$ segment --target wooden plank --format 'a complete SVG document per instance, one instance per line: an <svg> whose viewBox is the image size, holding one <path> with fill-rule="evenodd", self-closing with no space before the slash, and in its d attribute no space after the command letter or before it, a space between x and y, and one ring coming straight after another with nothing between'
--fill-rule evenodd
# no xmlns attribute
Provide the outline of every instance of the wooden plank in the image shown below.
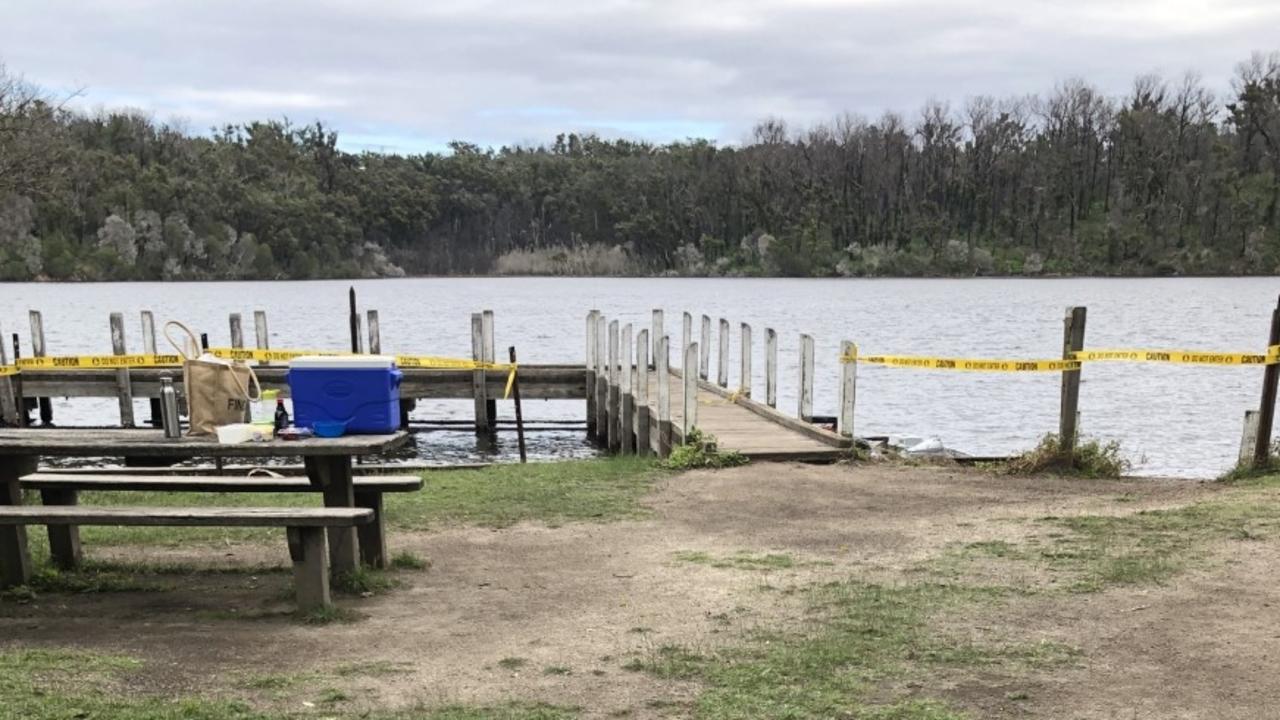
<svg viewBox="0 0 1280 720"><path fill-rule="evenodd" d="M586 343L584 364L585 368L584 385L588 389L594 387L597 370L598 360L596 331L597 332L596 318L599 314L599 310L592 310L587 314L585 339ZM587 433L590 438L596 434L596 411L595 394L591 392L586 392L586 413Z"/></svg>
<svg viewBox="0 0 1280 720"><path fill-rule="evenodd" d="M337 438L312 438L294 441L278 440L233 444L220 444L215 437L194 437L166 438L162 430L142 429L133 430L113 429L58 429L28 428L0 430L0 464L8 461L4 456L118 457L127 456L222 457L333 456L369 455L394 449L408 442L409 433L401 432L379 435L349 435Z"/></svg>
<svg viewBox="0 0 1280 720"><path fill-rule="evenodd" d="M1256 444L1258 440L1257 426L1260 416L1260 412L1256 410L1247 410L1245 413L1244 426L1238 458L1238 466L1247 467L1253 463L1256 453Z"/></svg>
<svg viewBox="0 0 1280 720"><path fill-rule="evenodd" d="M24 490L52 490L129 492L197 492L218 493L233 492L252 493L313 492L317 489L306 477L234 476L182 476L107 474L86 475L37 472L23 477L20 482ZM420 477L411 475L395 476L357 476L352 481L357 492L414 492L422 489L423 482Z"/></svg>
<svg viewBox="0 0 1280 720"><path fill-rule="evenodd" d="M856 399L856 379L857 365L856 361L846 362L841 360L840 410L837 429L840 435L851 438L854 434L854 414ZM854 344L844 340L841 347L841 358L853 356Z"/></svg>
<svg viewBox="0 0 1280 720"><path fill-rule="evenodd" d="M803 333L800 337L800 363L798 409L798 418L805 422L811 422L813 415L814 349L814 341L812 337Z"/></svg>
<svg viewBox="0 0 1280 720"><path fill-rule="evenodd" d="M685 349L682 373L683 389L682 437L687 438L691 430L697 426L698 414L698 381L696 371L699 349L696 343Z"/></svg>
<svg viewBox="0 0 1280 720"><path fill-rule="evenodd" d="M701 380L709 380L709 371L711 340L711 318L707 315L703 314L701 317L700 332L698 344L700 348L699 371L699 376Z"/></svg>
<svg viewBox="0 0 1280 720"><path fill-rule="evenodd" d="M255 310L254 315L254 324L256 345L257 349L265 350L270 348L268 324L265 311L261 310ZM267 361L263 361L259 363L259 367L267 367L271 363Z"/></svg>
<svg viewBox="0 0 1280 720"><path fill-rule="evenodd" d="M740 372L739 393L745 397L751 397L752 391L752 333L751 326L746 323L740 323Z"/></svg>
<svg viewBox="0 0 1280 720"><path fill-rule="evenodd" d="M229 335L231 347L239 349L244 347L244 339L242 323L242 317L240 313L231 313L229 316Z"/></svg>
<svg viewBox="0 0 1280 720"><path fill-rule="evenodd" d="M611 320L608 326L607 381L608 385L607 400L607 413L608 417L607 436L607 446L610 451L617 452L620 448L621 442L620 433L621 429L620 418L619 355L620 328L618 320Z"/></svg>
<svg viewBox="0 0 1280 720"><path fill-rule="evenodd" d="M1254 452L1253 465L1256 469L1267 469L1271 463L1271 444L1278 385L1280 381L1280 364L1267 364L1264 369L1263 380ZM1268 348L1280 344L1280 300L1273 310L1268 340Z"/></svg>
<svg viewBox="0 0 1280 720"><path fill-rule="evenodd" d="M730 325L726 319L722 318L719 321L717 380L720 387L728 387L729 380L730 348Z"/></svg>
<svg viewBox="0 0 1280 720"><path fill-rule="evenodd" d="M1059 438L1060 447L1064 455L1069 458L1073 457L1077 438L1077 424L1080 380L1080 370L1065 370L1062 374ZM1074 353L1083 349L1087 311L1085 307L1072 307L1067 309L1064 322L1063 359L1070 359Z"/></svg>
<svg viewBox="0 0 1280 720"><path fill-rule="evenodd" d="M129 370L123 368L116 371L117 393L120 415L121 427L130 428L135 426L132 391ZM119 313L110 313L110 324L113 355L122 355L127 354L123 315Z"/></svg>
<svg viewBox="0 0 1280 720"><path fill-rule="evenodd" d="M303 613L308 613L330 609L332 605L330 590L328 559L326 548L326 536L323 529L303 527L288 527L286 535L294 571L295 598L298 610Z"/></svg>
<svg viewBox="0 0 1280 720"><path fill-rule="evenodd" d="M478 369L473 372L473 394L475 421L475 434L484 435L489 432L488 405L487 400L486 375L484 370ZM473 313L471 317L472 351L472 359L476 361L484 361L483 315L479 313Z"/></svg>
<svg viewBox="0 0 1280 720"><path fill-rule="evenodd" d="M766 432L777 433L778 429L769 425L780 426L799 435L833 447L847 447L851 445L848 439L816 425L792 417L749 398L736 397L727 390L710 383L703 382L699 386L704 393L713 395L726 401L721 406L738 406L761 418L768 423L760 427L769 428ZM708 431L715 433L713 429L708 428Z"/></svg>
<svg viewBox="0 0 1280 720"><path fill-rule="evenodd" d="M656 437L654 443L654 448L659 457L664 458L669 457L671 446L671 435L672 423L670 398L671 392L671 374L669 368L670 341L665 335L661 340L659 346L659 353L655 360L655 379L657 383L657 418Z"/></svg>
<svg viewBox="0 0 1280 720"><path fill-rule="evenodd" d="M32 356L37 357L46 357L47 351L41 311L30 310L29 314L32 342ZM38 414L42 425L51 425L53 418L51 400L49 396L37 396L36 400L38 409Z"/></svg>
<svg viewBox="0 0 1280 720"><path fill-rule="evenodd" d="M634 368L632 362L633 327L629 322L622 330L620 342L620 419L620 453L625 454L634 454L636 445L634 431L634 397L632 393L632 382L634 375Z"/></svg>
<svg viewBox="0 0 1280 720"><path fill-rule="evenodd" d="M766 328L765 356L766 368L766 404L772 408L776 408L777 404L777 334L772 328Z"/></svg>
<svg viewBox="0 0 1280 720"><path fill-rule="evenodd" d="M652 453L649 401L650 355L649 330L640 330L636 340L636 381L633 389L635 410L635 425L636 451L639 455L646 456Z"/></svg>
<svg viewBox="0 0 1280 720"><path fill-rule="evenodd" d="M370 354L381 354L380 327L378 311L375 309L366 310L366 322L368 337Z"/></svg>
<svg viewBox="0 0 1280 720"><path fill-rule="evenodd" d="M15 426L19 424L18 408L13 381L9 375L2 375L0 379L0 419L5 424ZM0 366L8 366L9 362L3 331L0 329Z"/></svg>
<svg viewBox="0 0 1280 720"><path fill-rule="evenodd" d="M201 507L95 506L26 506L0 506L0 525L11 526L52 523L85 526L176 526L199 527L217 526L236 527L314 527L351 528L371 521L374 515L370 510L362 508Z"/></svg>

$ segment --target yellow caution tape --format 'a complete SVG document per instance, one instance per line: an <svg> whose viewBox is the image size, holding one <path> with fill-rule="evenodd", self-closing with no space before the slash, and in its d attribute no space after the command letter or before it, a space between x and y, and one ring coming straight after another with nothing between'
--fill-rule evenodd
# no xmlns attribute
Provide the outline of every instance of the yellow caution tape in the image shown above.
<svg viewBox="0 0 1280 720"><path fill-rule="evenodd" d="M1105 349L1081 351L1073 354L1074 358L1083 362L1147 362L1204 365L1241 366L1250 366L1276 364L1280 357L1280 347L1273 346L1264 354L1237 353L1202 351L1134 349Z"/></svg>
<svg viewBox="0 0 1280 720"><path fill-rule="evenodd" d="M7 365L5 366L0 366L0 376L5 376L14 375L18 374L19 370L17 366L11 365Z"/></svg>
<svg viewBox="0 0 1280 720"><path fill-rule="evenodd" d="M1042 360L987 359L878 355L880 356L846 356L843 361L885 365L894 367L979 372L1060 372L1080 369L1081 363L1076 360Z"/></svg>
<svg viewBox="0 0 1280 720"><path fill-rule="evenodd" d="M859 355L856 346L853 351L841 357L843 363L857 362L898 367L984 372L1058 372L1079 370L1084 362L1148 362L1203 365L1234 366L1254 366L1280 364L1280 345L1269 347L1266 354L1176 350L1126 349L1100 349L1075 352L1068 360L1014 360L882 355L870 356Z"/></svg>
<svg viewBox="0 0 1280 720"><path fill-rule="evenodd" d="M174 353L165 355L108 355L86 356L56 356L21 358L16 361L16 367L20 370L43 369L95 369L141 367L167 367L182 365L182 358Z"/></svg>
<svg viewBox="0 0 1280 720"><path fill-rule="evenodd" d="M278 350L227 348L209 348L206 352L223 359L240 361L285 362L303 356L339 356L352 354L334 351L308 350Z"/></svg>

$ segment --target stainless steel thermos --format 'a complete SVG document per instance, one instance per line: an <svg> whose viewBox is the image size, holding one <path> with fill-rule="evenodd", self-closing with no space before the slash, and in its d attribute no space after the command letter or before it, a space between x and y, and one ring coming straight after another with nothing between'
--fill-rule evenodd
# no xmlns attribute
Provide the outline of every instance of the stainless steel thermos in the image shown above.
<svg viewBox="0 0 1280 720"><path fill-rule="evenodd" d="M177 397L173 384L172 378L168 376L161 376L160 381L160 399L162 424L166 438L176 438L181 437L182 433L180 422Z"/></svg>

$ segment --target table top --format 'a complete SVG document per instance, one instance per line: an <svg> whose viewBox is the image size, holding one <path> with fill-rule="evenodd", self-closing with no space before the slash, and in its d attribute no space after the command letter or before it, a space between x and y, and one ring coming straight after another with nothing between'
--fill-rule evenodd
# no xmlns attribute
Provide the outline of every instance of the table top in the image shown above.
<svg viewBox="0 0 1280 720"><path fill-rule="evenodd" d="M367 435L349 435L337 438L317 438L222 444L214 437L195 437L165 438L162 430L109 429L59 429L29 428L25 429L0 429L0 456L110 456L221 457L241 457L367 455L394 449L406 443L409 436L404 430L389 434Z"/></svg>

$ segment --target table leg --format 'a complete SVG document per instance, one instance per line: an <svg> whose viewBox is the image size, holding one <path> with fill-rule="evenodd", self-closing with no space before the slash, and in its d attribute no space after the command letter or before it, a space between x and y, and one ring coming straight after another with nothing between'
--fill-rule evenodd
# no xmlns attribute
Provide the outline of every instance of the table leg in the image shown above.
<svg viewBox="0 0 1280 720"><path fill-rule="evenodd" d="M47 528L51 560L60 569L69 570L77 567L81 564L82 552L78 526L49 524ZM42 503L47 506L75 506L78 502L78 494L76 490L53 489L43 489L41 493Z"/></svg>
<svg viewBox="0 0 1280 720"><path fill-rule="evenodd" d="M0 526L0 588L26 584L30 580L31 566L25 526ZM36 458L28 456L0 456L0 505L23 505L19 479L24 475L34 471L36 467Z"/></svg>
<svg viewBox="0 0 1280 720"><path fill-rule="evenodd" d="M371 523L359 526L357 530L361 560L367 566L382 569L387 567L383 497L382 492L356 492L355 501L358 507L374 510L374 518Z"/></svg>
<svg viewBox="0 0 1280 720"><path fill-rule="evenodd" d="M312 484L321 488L326 507L355 508L352 465L350 456L319 456L306 458L305 465ZM335 577L355 572L359 566L358 540L355 527L333 527L327 529L331 571Z"/></svg>

